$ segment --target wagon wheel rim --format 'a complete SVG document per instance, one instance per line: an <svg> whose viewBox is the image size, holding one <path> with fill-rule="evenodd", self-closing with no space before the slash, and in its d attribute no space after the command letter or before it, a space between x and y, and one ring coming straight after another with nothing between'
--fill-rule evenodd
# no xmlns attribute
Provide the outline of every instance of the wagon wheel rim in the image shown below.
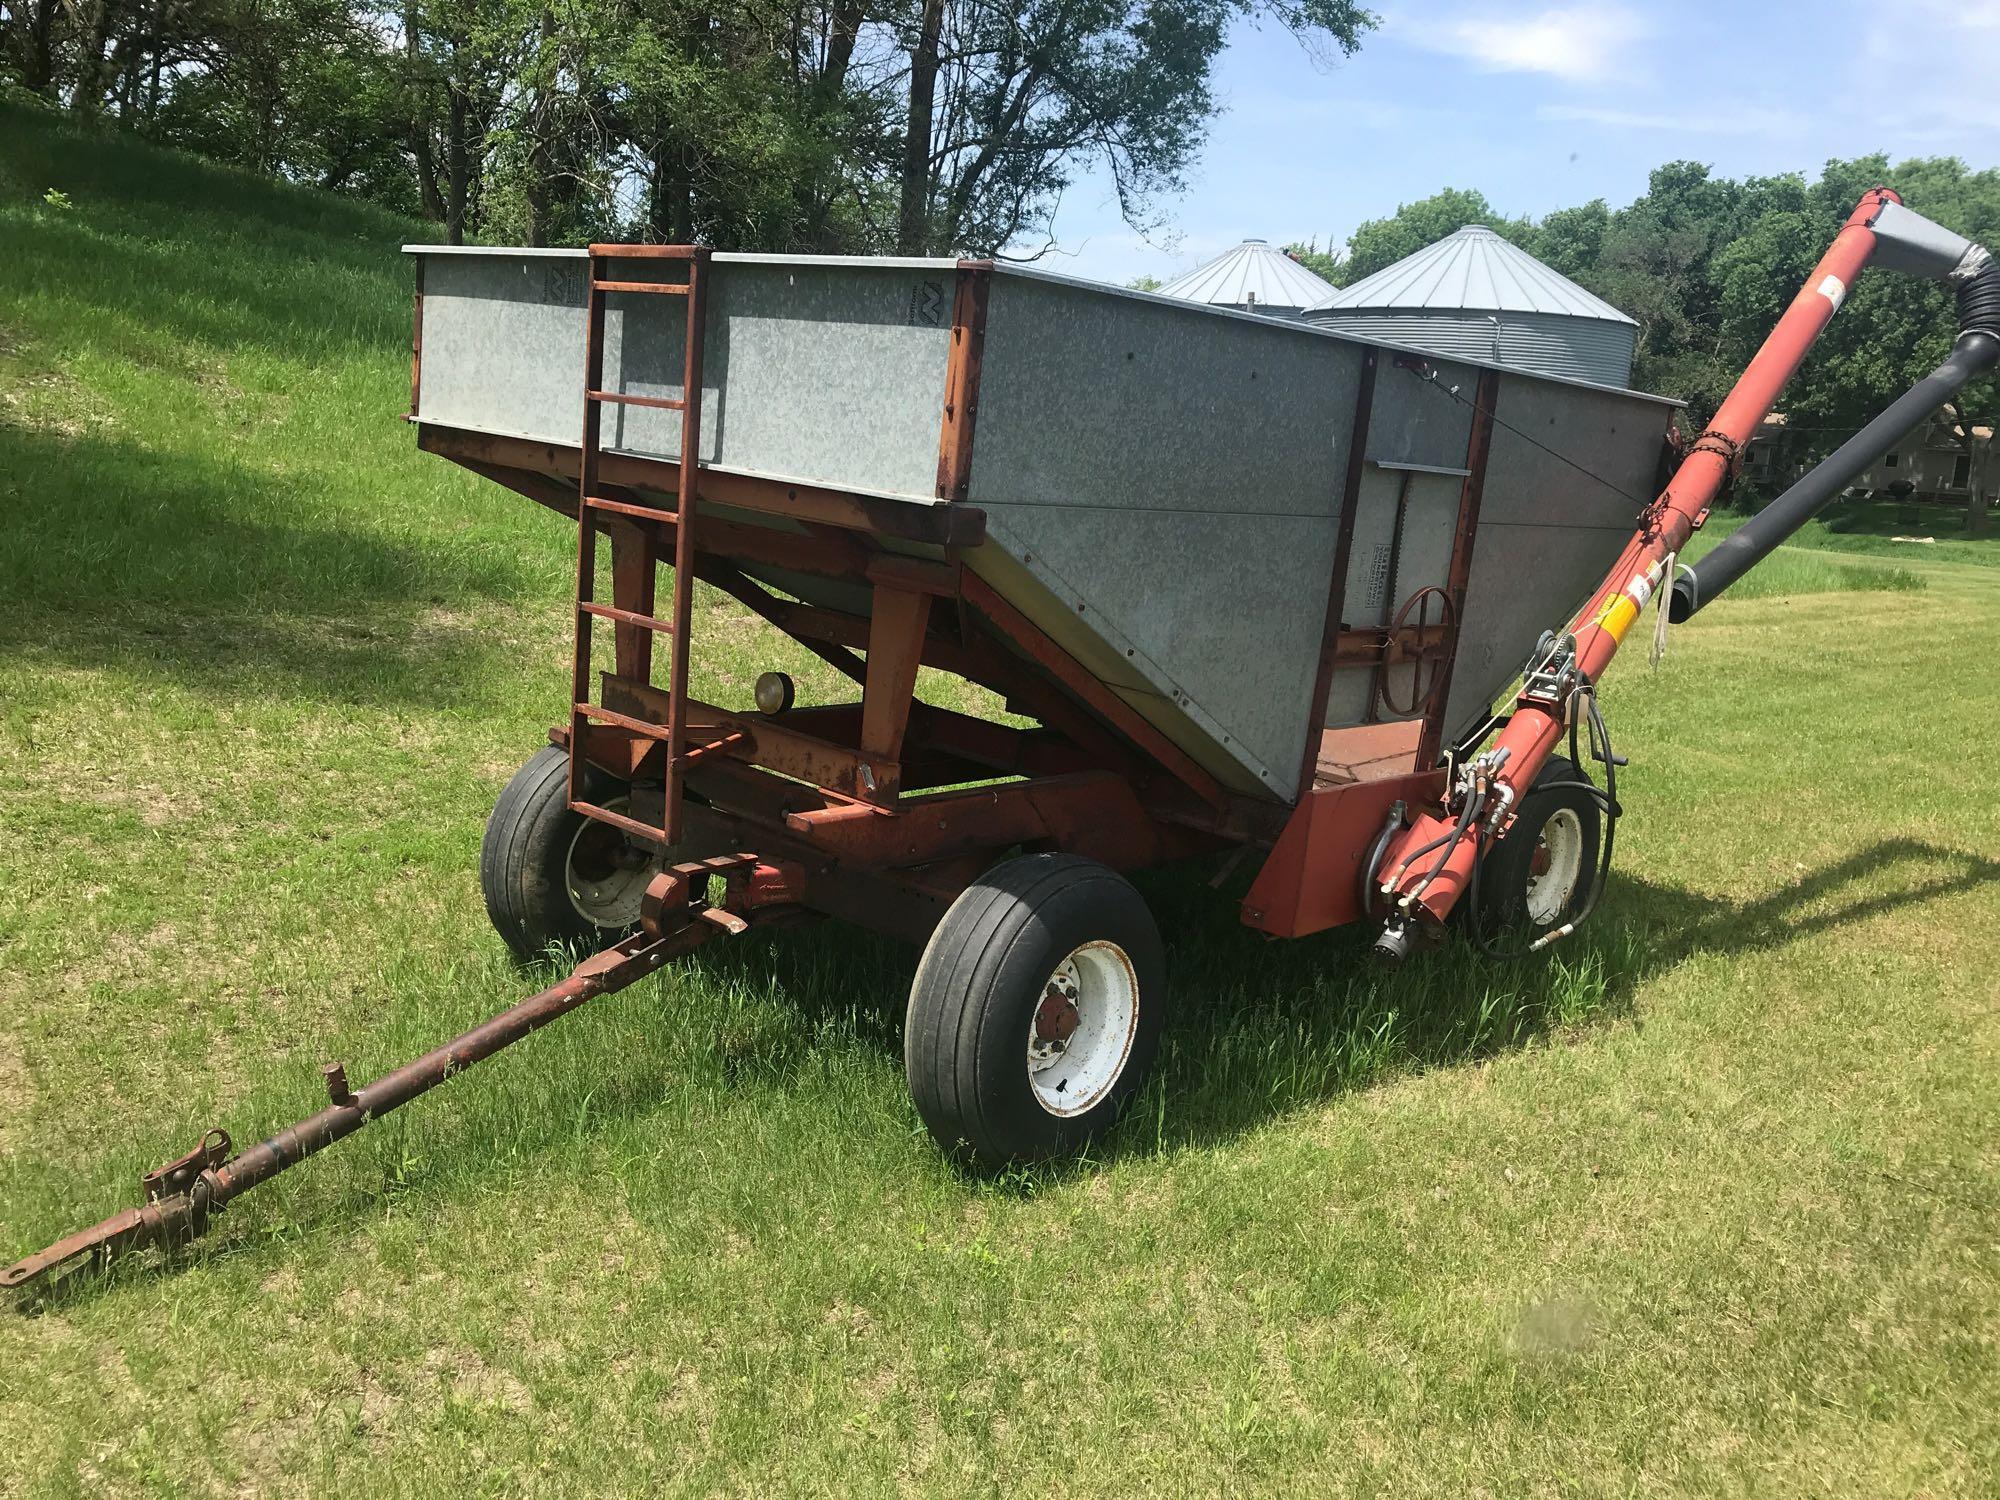
<svg viewBox="0 0 2000 1500"><path fill-rule="evenodd" d="M1535 926L1554 924L1569 906L1582 876L1584 849L1584 832L1581 818L1574 809L1564 807L1553 812L1538 833L1525 891L1527 915Z"/></svg>
<svg viewBox="0 0 2000 1500"><path fill-rule="evenodd" d="M1038 1106L1057 1117L1075 1117L1097 1106L1109 1095L1123 1073L1139 1028L1139 986L1132 960L1118 944L1099 940L1075 948L1050 974L1028 1024L1026 1058L1029 1081Z"/></svg>
<svg viewBox="0 0 2000 1500"><path fill-rule="evenodd" d="M653 856L611 825L585 816L573 835L565 855L564 882L569 901L579 916L600 929L620 930L637 924L654 864ZM603 803L607 811L629 814L630 796L621 795Z"/></svg>

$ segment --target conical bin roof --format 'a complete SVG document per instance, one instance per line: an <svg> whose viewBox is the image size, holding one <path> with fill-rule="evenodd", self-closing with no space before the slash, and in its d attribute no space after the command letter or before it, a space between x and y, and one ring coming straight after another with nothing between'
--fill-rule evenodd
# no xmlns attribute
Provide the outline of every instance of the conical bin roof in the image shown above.
<svg viewBox="0 0 2000 1500"><path fill-rule="evenodd" d="M1333 293L1332 285L1263 239L1247 239L1231 250L1159 289L1160 294L1213 306L1303 309Z"/></svg>
<svg viewBox="0 0 2000 1500"><path fill-rule="evenodd" d="M1347 287L1327 293L1306 308L1310 312L1375 310L1470 311L1554 314L1637 326L1629 316L1550 268L1485 225L1469 225L1419 251Z"/></svg>

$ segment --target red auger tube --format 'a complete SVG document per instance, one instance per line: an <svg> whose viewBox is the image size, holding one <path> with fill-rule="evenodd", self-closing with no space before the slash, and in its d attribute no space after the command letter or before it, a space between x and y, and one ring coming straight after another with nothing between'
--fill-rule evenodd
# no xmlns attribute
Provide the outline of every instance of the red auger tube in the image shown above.
<svg viewBox="0 0 2000 1500"><path fill-rule="evenodd" d="M1667 489L1646 511L1632 540L1570 630L1575 640L1574 678L1587 685L1597 682L1644 606L1663 582L1666 559L1683 547L1724 485L1735 461L1877 247L1871 224L1886 205L1901 202L1894 193L1879 187L1865 195L1676 472ZM1389 845L1380 868L1392 873L1383 897L1392 912L1387 956L1406 943L1401 932L1407 922L1435 928L1464 894L1476 859L1507 826L1513 811L1567 731L1572 694L1564 692L1541 699L1529 684L1478 772L1488 785L1482 812L1466 836L1450 839L1460 815L1421 817ZM1429 857L1411 860L1414 850L1452 844L1442 864Z"/></svg>

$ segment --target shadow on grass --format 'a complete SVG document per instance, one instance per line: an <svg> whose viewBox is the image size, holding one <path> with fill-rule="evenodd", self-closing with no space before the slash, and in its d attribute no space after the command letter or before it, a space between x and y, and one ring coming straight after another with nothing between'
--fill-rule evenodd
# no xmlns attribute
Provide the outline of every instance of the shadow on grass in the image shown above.
<svg viewBox="0 0 2000 1500"><path fill-rule="evenodd" d="M1617 871L1596 916L1577 936L1535 958L1493 961L1459 938L1391 974L1372 967L1367 950L1373 933L1356 926L1293 942L1266 942L1235 925L1235 905L1188 881L1158 882L1147 892L1172 942L1175 1011L1158 1073L1107 1143L1107 1154L1216 1143L1304 1105L1320 1103L1405 1070L1456 1066L1522 1047L1549 1033L1603 1025L1629 1016L1633 995L1646 980L1700 954L1735 955L1765 950L2000 881L2000 862L1907 838L1877 843L1748 904L1724 902L1675 886ZM1023 1174L1029 1184L1077 1171L1066 1165Z"/></svg>
<svg viewBox="0 0 2000 1500"><path fill-rule="evenodd" d="M103 434L73 441L0 423L0 595L10 606L0 625L0 654L177 677L208 696L237 697L276 690L339 702L461 702L500 648L469 628L454 627L444 606L517 598L532 588L525 562L500 547L392 538L373 526L342 523L341 508L300 479L285 486L223 458L156 451Z"/></svg>
<svg viewBox="0 0 2000 1500"><path fill-rule="evenodd" d="M1647 978L1697 955L1761 952L2000 881L2000 862L1906 838L1881 842L1742 906L1640 878L1617 876L1592 924L1545 960L1489 961L1458 939L1392 974L1367 965L1368 933L1355 928L1288 943L1267 942L1235 924L1235 906L1187 871L1155 873L1143 883L1171 941L1177 1005L1160 1069L1104 1146L1087 1159L1019 1170L986 1182L961 1178L968 1190L1027 1196L1088 1174L1107 1159L1227 1141L1283 1115L1414 1069L1453 1068L1522 1047L1548 1034L1607 1024L1629 1015L1633 994ZM816 1053L839 1047L899 1057L903 995L916 961L912 949L832 925L709 950L682 962L703 992L671 1025L658 1025L658 994L647 986L587 1008L516 1064L534 1083L527 1109L508 1097L521 1081L501 1063L442 1102L364 1134L369 1146L347 1148L308 1224L264 1221L261 1234L226 1237L195 1252L207 1264L367 1217L383 1194L452 1197L475 1191L501 1164L576 1154L594 1137L658 1113L675 1085L704 1072L727 1092L798 1094L817 1086ZM415 1052L444 1040L409 1015L368 1050ZM73 1274L30 1306L57 1310L102 1280ZM117 1281L144 1283L174 1271L174 1260L147 1259L116 1268ZM242 1112L267 1128L295 1112L269 1098ZM406 1180L408 1131L423 1138L418 1177ZM546 964L527 972L537 985L555 978Z"/></svg>
<svg viewBox="0 0 2000 1500"><path fill-rule="evenodd" d="M1629 1016L1633 995L1647 979L1698 954L1738 954L1773 948L2000 880L2000 862L1915 841L1889 839L1743 906L1617 872L1596 917L1575 938L1536 958L1495 962L1458 938L1393 973L1376 968L1366 956L1372 933L1358 926L1286 943L1266 940L1237 923L1237 904L1188 868L1150 873L1140 883L1166 933L1174 1007L1159 1069L1095 1158L1221 1142L1293 1110L1366 1088L1407 1070L1458 1066L1522 1047L1549 1033L1601 1026ZM633 1046L628 1020L586 1020L562 1065L579 1069L560 1089L589 1097L599 1121L648 1113L677 1080L699 1073L730 1091L787 1096L815 1088L830 1050L848 1049L901 1063L903 1014L918 951L852 928L829 923L743 942L717 944L682 961L702 996L668 1028ZM1028 1189L1091 1170L1089 1160L1014 1173L1006 1181ZM506 1154L534 1149L535 1118L504 1124ZM537 969L533 983L551 982L552 970Z"/></svg>

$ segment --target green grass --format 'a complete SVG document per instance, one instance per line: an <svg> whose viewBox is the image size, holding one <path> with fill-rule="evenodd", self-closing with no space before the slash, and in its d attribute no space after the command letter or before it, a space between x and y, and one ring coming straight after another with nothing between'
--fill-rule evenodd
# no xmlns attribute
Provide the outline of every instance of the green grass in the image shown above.
<svg viewBox="0 0 2000 1500"><path fill-rule="evenodd" d="M1907 567L1869 563L1852 564L1835 561L1817 550L1816 539L1808 538L1800 543L1783 546L1731 586L1727 596L1733 601L1835 592L1914 592L1927 587L1924 575ZM1743 523L1738 517L1713 517L1681 555L1681 562L1693 563Z"/></svg>
<svg viewBox="0 0 2000 1500"><path fill-rule="evenodd" d="M2000 733L2000 616L1989 571L1925 559L1922 587L1731 596L1677 632L1657 673L1633 650L1604 691L1628 770L1618 873L1595 922L1545 964L1490 965L1455 947L1386 977L1365 966L1365 933L1263 943L1195 870L1145 881L1170 939L1178 1009L1161 1075L1094 1162L990 1184L959 1177L927 1145L902 1087L898 1023L914 955L831 925L713 953L584 1011L241 1203L172 1268L143 1261L33 1317L0 1318L0 1494L545 1493L1993 1494L2000 1461L2000 1193L1996 1186L2000 814L1978 759ZM562 702L566 525L413 449L407 428L405 224L143 150L0 114L0 1229L8 1254L130 1203L137 1176L219 1120L248 1139L311 1108L320 1061L368 1077L524 992L481 913L473 869L485 810ZM703 686L736 692L780 650L711 603Z"/></svg>
<svg viewBox="0 0 2000 1500"><path fill-rule="evenodd" d="M1989 518L1987 532L1977 536L1966 531L1967 514L1962 507L1938 504L1841 498L1798 531L1789 545L1799 548L1910 562L1955 562L1987 567L2000 566L2000 513ZM1743 522L1743 516L1719 511L1707 529L1719 537Z"/></svg>

